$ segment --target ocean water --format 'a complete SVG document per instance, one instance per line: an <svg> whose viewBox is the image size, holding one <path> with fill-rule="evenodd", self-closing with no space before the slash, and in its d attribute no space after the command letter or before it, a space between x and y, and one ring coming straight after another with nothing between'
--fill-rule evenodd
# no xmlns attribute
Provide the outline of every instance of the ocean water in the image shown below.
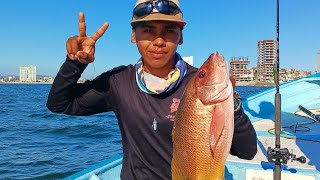
<svg viewBox="0 0 320 180"><path fill-rule="evenodd" d="M116 118L112 112L103 113L97 115L84 117L55 114L46 109L45 104L51 85L45 85L35 84L31 85L21 84L0 84L0 179L61 179L87 168L105 159L122 153L121 138ZM240 86L235 88L240 94L243 99L260 91L267 89L269 87Z"/></svg>

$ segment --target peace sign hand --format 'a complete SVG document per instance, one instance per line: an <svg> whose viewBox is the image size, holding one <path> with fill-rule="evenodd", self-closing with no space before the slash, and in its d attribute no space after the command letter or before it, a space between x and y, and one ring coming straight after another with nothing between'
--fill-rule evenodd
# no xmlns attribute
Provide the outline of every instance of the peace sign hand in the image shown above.
<svg viewBox="0 0 320 180"><path fill-rule="evenodd" d="M77 36L71 37L67 40L66 45L68 56L71 60L76 60L84 64L88 64L94 61L95 45L96 41L104 34L107 29L109 25L108 23L104 23L92 36L87 36L86 33L86 28L84 16L84 13L80 12L79 15L79 32L80 36Z"/></svg>

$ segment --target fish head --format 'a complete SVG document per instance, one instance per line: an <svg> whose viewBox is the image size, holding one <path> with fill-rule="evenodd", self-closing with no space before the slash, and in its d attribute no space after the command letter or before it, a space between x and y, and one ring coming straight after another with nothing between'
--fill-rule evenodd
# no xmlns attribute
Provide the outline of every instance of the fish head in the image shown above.
<svg viewBox="0 0 320 180"><path fill-rule="evenodd" d="M229 77L229 73L227 64L223 56L216 52L209 56L209 57L200 68L195 76L194 84L196 97L205 105L220 102L225 100L231 94L233 89Z"/></svg>

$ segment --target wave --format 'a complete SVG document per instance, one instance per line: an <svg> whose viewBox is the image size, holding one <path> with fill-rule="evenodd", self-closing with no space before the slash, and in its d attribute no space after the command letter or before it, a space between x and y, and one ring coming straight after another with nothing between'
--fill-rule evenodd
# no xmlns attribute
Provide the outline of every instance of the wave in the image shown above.
<svg viewBox="0 0 320 180"><path fill-rule="evenodd" d="M58 116L56 114L42 113L34 113L27 116L30 118L39 118L50 119L55 118Z"/></svg>
<svg viewBox="0 0 320 180"><path fill-rule="evenodd" d="M78 171L64 172L62 169L61 172L54 173L50 173L44 174L37 176L34 178L30 178L30 180L33 179L48 179L46 180L53 179L62 179L71 175L77 172L78 172ZM83 169L78 170L80 171L81 170Z"/></svg>
<svg viewBox="0 0 320 180"><path fill-rule="evenodd" d="M74 138L81 138L107 138L114 135L115 133L113 132L119 132L118 127L108 127L108 125L94 124L80 124L78 125L73 125L61 127L57 127L53 129L42 129L37 131L40 131L45 132L51 134L61 136L66 136Z"/></svg>

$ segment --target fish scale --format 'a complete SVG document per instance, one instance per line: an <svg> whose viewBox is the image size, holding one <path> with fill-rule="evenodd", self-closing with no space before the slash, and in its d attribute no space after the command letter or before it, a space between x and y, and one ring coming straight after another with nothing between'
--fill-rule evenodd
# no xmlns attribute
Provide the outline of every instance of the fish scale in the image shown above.
<svg viewBox="0 0 320 180"><path fill-rule="evenodd" d="M224 179L224 172L225 162L230 150L232 139L234 125L233 116L233 102L232 87L228 77L228 72L226 67L222 66L220 61L222 57L217 54L212 54L193 78L189 82L180 104L177 112L172 135L173 145L172 176L173 180L189 180ZM208 81L198 74L203 71L206 70ZM218 124L211 129L212 121L224 122ZM223 127L221 133L215 138L213 134ZM210 136L217 142L210 145ZM203 102L199 96L204 97L209 103ZM224 77L214 79L214 76L226 76ZM211 83L216 81L225 83ZM226 86L221 88L213 86ZM204 96L201 93L208 93ZM223 80L227 78L227 82ZM209 100L213 99L213 103ZM196 79L201 77L201 80ZM202 87L205 88L203 92ZM218 115L222 116L216 117ZM218 118L223 118L222 120Z"/></svg>

